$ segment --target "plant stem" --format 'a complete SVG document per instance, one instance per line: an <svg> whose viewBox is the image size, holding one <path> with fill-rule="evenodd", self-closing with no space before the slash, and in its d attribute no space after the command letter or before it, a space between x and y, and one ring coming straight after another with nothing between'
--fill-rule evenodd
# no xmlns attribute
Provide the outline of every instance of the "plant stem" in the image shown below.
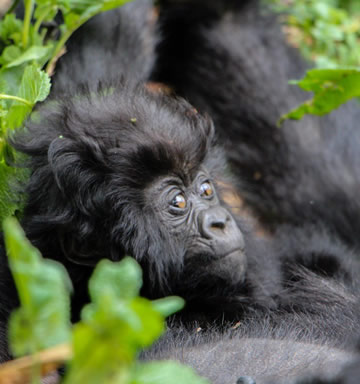
<svg viewBox="0 0 360 384"><path fill-rule="evenodd" d="M51 69L53 66L54 61L57 60L59 54L64 46L71 35L73 33L74 29L70 30L65 30L65 31L62 36L58 42L56 46L53 54L47 65L45 70L48 75L50 76Z"/></svg>
<svg viewBox="0 0 360 384"><path fill-rule="evenodd" d="M50 75L51 69L53 66L54 61L57 60L59 54L63 48L67 41L71 36L74 31L76 30L93 16L97 13L95 13L83 19L80 19L73 28L69 29L66 29L63 33L55 48L54 52L46 67L45 71L46 71L48 75Z"/></svg>
<svg viewBox="0 0 360 384"><path fill-rule="evenodd" d="M0 94L0 99L11 100L17 101L21 103L25 104L31 107L33 107L33 104L27 100L19 97L17 96L8 95L4 94Z"/></svg>
<svg viewBox="0 0 360 384"><path fill-rule="evenodd" d="M41 25L44 20L48 15L54 8L55 7L52 7L43 12L36 21L35 25L34 26L34 32L37 33Z"/></svg>
<svg viewBox="0 0 360 384"><path fill-rule="evenodd" d="M25 7L25 11L23 29L22 39L22 43L24 50L26 47L27 49L30 30L31 19L33 10L34 0L26 0L24 1Z"/></svg>

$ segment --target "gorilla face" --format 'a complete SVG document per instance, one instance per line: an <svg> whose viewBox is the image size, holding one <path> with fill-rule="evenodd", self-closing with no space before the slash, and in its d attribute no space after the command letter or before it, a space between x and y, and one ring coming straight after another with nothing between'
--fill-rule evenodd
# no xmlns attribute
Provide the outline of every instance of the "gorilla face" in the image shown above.
<svg viewBox="0 0 360 384"><path fill-rule="evenodd" d="M175 175L171 177L165 177L152 184L148 191L148 205L154 205L154 210L159 222L166 227L169 234L175 240L181 239L181 243L185 245L183 257L183 269L188 278L194 275L198 276L203 273L208 277L212 275L237 283L243 280L246 267L245 246L244 238L231 213L222 204L210 175L205 169L201 169L192 180L183 180Z"/></svg>

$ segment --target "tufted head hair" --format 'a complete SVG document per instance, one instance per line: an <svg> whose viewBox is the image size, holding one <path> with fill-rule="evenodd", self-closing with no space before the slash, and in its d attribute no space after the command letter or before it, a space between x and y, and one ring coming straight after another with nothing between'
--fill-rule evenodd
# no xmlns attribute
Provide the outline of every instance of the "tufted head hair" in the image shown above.
<svg viewBox="0 0 360 384"><path fill-rule="evenodd" d="M27 188L28 199L24 216L24 226L31 241L48 257L62 260L64 256L75 263L93 265L103 256L117 261L125 254L130 254L157 276L163 278L172 264L178 271L184 255L184 242L175 240L154 216L145 196L148 186L157 179L167 175L173 175L181 179L186 185L203 166L215 177L222 169L222 153L215 145L213 126L211 120L200 115L183 99L174 100L163 94L150 92L142 86L131 86L120 83L111 87L102 86L96 93L83 89L74 97L48 101L39 107L23 131L11 139L12 145L21 152L30 156L28 164L32 172Z"/></svg>

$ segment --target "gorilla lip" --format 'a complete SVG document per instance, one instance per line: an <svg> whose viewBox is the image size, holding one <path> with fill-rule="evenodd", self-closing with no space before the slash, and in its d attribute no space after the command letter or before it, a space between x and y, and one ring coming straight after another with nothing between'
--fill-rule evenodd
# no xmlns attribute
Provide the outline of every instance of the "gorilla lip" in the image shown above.
<svg viewBox="0 0 360 384"><path fill-rule="evenodd" d="M234 254L239 253L243 254L244 253L244 249L242 248L236 248L222 255L218 256L218 259L222 259L233 256Z"/></svg>

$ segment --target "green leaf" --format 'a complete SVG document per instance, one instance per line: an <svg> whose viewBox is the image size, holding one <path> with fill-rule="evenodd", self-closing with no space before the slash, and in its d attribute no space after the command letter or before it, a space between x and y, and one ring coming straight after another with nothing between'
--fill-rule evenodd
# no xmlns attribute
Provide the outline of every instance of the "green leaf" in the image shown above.
<svg viewBox="0 0 360 384"><path fill-rule="evenodd" d="M155 309L165 317L167 317L182 309L185 305L185 301L181 298L176 296L171 296L173 297L168 297L152 301L152 303Z"/></svg>
<svg viewBox="0 0 360 384"><path fill-rule="evenodd" d="M32 46L19 56L15 59L7 64L6 67L9 68L21 65L30 61L37 61L41 62L45 59L49 58L50 50L51 52L51 47L39 46Z"/></svg>
<svg viewBox="0 0 360 384"><path fill-rule="evenodd" d="M11 269L18 292L21 306L11 314L9 326L9 336L11 349L15 356L30 354L61 343L69 341L71 329L70 324L70 305L69 294L71 283L63 266L55 261L42 259L39 251L30 244L16 220L8 217L3 224L5 243Z"/></svg>
<svg viewBox="0 0 360 384"><path fill-rule="evenodd" d="M72 12L79 14L81 14L86 11L90 8L98 6L101 8L101 6L103 2L102 0L69 0L68 5Z"/></svg>
<svg viewBox="0 0 360 384"><path fill-rule="evenodd" d="M148 300L137 296L142 283L140 268L134 259L126 257L123 261L116 263L105 260L100 262L90 280L89 286L92 302L83 309L81 316L82 321L74 327L74 358L70 366L65 383L84 382L88 384L125 382L124 378L129 377L132 363L140 349L149 346L164 330L164 318L157 310L155 305Z"/></svg>
<svg viewBox="0 0 360 384"><path fill-rule="evenodd" d="M33 17L37 20L40 19L40 22L52 21L55 17L58 11L58 5L56 0L37 0L37 6L34 13Z"/></svg>
<svg viewBox="0 0 360 384"><path fill-rule="evenodd" d="M293 81L290 83L299 85L299 87L305 90L314 92L314 98L302 104L297 108L286 114L281 117L280 123L286 119L301 119L304 114L323 115L337 108L342 104L355 97L360 97L360 69L355 69L342 68L338 69L315 69L308 71L305 77L299 81Z"/></svg>
<svg viewBox="0 0 360 384"><path fill-rule="evenodd" d="M0 72L0 92L12 95L16 95L18 93L25 66L21 66L19 67L7 68L3 68Z"/></svg>
<svg viewBox="0 0 360 384"><path fill-rule="evenodd" d="M13 129L21 127L26 117L30 114L32 107L36 103L45 99L49 93L50 89L50 78L45 72L40 70L37 65L33 64L26 67L24 71L17 96L28 101L31 105L27 105L16 101L12 103L7 116L8 129Z"/></svg>
<svg viewBox="0 0 360 384"><path fill-rule="evenodd" d="M69 0L68 5L71 10L71 12L76 13L84 17L88 17L91 13L95 12L108 10L114 8L119 7L133 0Z"/></svg>
<svg viewBox="0 0 360 384"><path fill-rule="evenodd" d="M123 5L133 0L105 0L103 2L101 10L103 11L107 11L118 7Z"/></svg>
<svg viewBox="0 0 360 384"><path fill-rule="evenodd" d="M152 362L140 364L136 366L136 370L130 384L211 384L208 380L197 375L191 368L172 361L159 361L157 362Z"/></svg>
<svg viewBox="0 0 360 384"><path fill-rule="evenodd" d="M108 260L102 260L98 265L89 283L89 290L91 298L95 303L102 296L106 294L114 296L114 298L123 299L131 299L137 296L141 287L142 281L142 273L141 269L137 263L133 258L127 257L120 263L113 263Z"/></svg>
<svg viewBox="0 0 360 384"><path fill-rule="evenodd" d="M109 10L123 5L133 0L69 0L68 4L69 10L64 14L64 18L66 26L68 30L73 30L77 28L86 21L95 15L101 12Z"/></svg>
<svg viewBox="0 0 360 384"><path fill-rule="evenodd" d="M8 166L5 161L2 154L6 145L3 139L0 138L0 152L1 150L0 161L0 218L1 222L7 217L15 214L22 207L25 198L24 195L20 195L14 187L14 185L18 185L21 180L26 180L28 176L28 170L24 169L16 168ZM2 118L0 116L0 121Z"/></svg>
<svg viewBox="0 0 360 384"><path fill-rule="evenodd" d="M21 54L21 50L18 46L10 45L4 49L2 54L0 57L0 64L5 65L17 59Z"/></svg>
<svg viewBox="0 0 360 384"><path fill-rule="evenodd" d="M10 13L5 16L3 20L0 21L0 39L4 42L8 44L12 41L13 42L17 44L20 42L23 25L22 21L16 18L15 14Z"/></svg>

